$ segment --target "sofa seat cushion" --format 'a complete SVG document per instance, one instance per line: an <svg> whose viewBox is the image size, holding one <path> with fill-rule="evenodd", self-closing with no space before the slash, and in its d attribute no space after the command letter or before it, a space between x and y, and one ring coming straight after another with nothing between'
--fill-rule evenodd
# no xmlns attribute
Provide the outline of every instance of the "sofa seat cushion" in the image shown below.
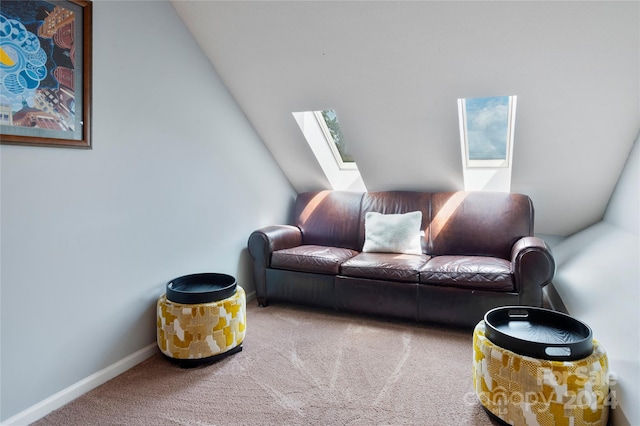
<svg viewBox="0 0 640 426"><path fill-rule="evenodd" d="M514 291L513 277L510 262L500 258L480 256L442 256L432 257L424 266L419 274L421 284L442 285L471 289L502 291Z"/></svg>
<svg viewBox="0 0 640 426"><path fill-rule="evenodd" d="M271 267L277 269L281 269L337 275L341 264L345 261L357 255L358 252L350 249L315 245L302 245L296 247L274 251L271 260Z"/></svg>
<svg viewBox="0 0 640 426"><path fill-rule="evenodd" d="M342 276L355 277L402 282L418 282L420 271L430 257L424 254L420 255L385 253L361 253L345 262L341 265L340 272Z"/></svg>

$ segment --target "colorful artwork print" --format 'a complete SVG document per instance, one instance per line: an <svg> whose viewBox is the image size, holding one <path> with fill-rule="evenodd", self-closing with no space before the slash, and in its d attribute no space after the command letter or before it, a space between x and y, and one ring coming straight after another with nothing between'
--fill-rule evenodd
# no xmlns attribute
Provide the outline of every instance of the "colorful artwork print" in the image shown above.
<svg viewBox="0 0 640 426"><path fill-rule="evenodd" d="M12 134L75 139L81 123L76 112L77 94L77 82L82 80L77 77L76 71L81 62L77 60L76 44L77 34L76 27L78 20L74 11L59 4L45 1L3 1L0 13L0 124L4 133ZM29 128L37 133L25 133L18 128ZM36 129L51 131L47 133L38 133Z"/></svg>

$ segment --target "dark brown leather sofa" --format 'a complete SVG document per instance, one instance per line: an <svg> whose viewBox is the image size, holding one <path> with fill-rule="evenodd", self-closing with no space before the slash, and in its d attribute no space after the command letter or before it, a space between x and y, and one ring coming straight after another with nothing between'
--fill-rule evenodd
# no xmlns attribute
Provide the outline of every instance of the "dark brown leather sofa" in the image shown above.
<svg viewBox="0 0 640 426"><path fill-rule="evenodd" d="M488 310L497 306L512 305L542 306L542 288L552 280L555 272L555 261L549 248L543 240L534 236L534 210L530 198L521 194L490 192L412 192L396 191L361 193L341 191L320 191L299 194L295 204L294 225L274 225L257 230L249 236L248 249L254 261L254 277L258 304L266 306L273 301L293 302L346 311L468 327L475 326ZM365 213L399 214L413 211L422 211L422 254L407 254L362 252L365 236Z"/></svg>

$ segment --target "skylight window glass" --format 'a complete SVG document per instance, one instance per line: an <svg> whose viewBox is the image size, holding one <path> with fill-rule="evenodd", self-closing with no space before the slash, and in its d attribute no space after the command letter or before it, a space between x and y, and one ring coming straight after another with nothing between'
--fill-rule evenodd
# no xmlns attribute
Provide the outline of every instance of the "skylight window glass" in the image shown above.
<svg viewBox="0 0 640 426"><path fill-rule="evenodd" d="M509 167L510 152L513 141L513 134L516 96L495 96L497 97L473 98L459 99L459 109L461 132L461 141L463 145L465 157L465 166L470 168L477 167Z"/></svg>
<svg viewBox="0 0 640 426"><path fill-rule="evenodd" d="M324 110L316 113L316 116L322 129L325 134L325 138L330 147L330 148L334 155L339 168L344 169L352 169L356 167L354 160L343 134L336 114L334 110Z"/></svg>
<svg viewBox="0 0 640 426"><path fill-rule="evenodd" d="M510 192L515 122L516 96L496 96L492 97L458 99L458 105L461 149L463 168L464 186L465 190L505 191Z"/></svg>
<svg viewBox="0 0 640 426"><path fill-rule="evenodd" d="M333 189L338 190L367 191L357 166L346 142L335 111L328 109L292 113L309 146Z"/></svg>

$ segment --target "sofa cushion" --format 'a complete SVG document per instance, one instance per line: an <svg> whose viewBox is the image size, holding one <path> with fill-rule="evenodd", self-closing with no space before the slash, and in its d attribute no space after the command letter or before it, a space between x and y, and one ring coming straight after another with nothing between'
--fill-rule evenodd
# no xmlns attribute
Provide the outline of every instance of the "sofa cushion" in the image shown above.
<svg viewBox="0 0 640 426"><path fill-rule="evenodd" d="M361 249L363 247L365 239L365 223L366 213L371 212L377 212L383 214L401 214L409 212L420 211L422 215L422 222L420 226L421 231L425 230L429 223L431 216L430 212L431 198L431 193L427 192L393 191L384 191L382 192L366 192L362 197L358 242ZM421 236L421 249L422 253L426 253L426 243L425 238Z"/></svg>
<svg viewBox="0 0 640 426"><path fill-rule="evenodd" d="M403 282L418 282L419 274L421 269L430 257L426 255L397 254L387 253L362 253L342 263L340 270L340 274L344 276Z"/></svg>
<svg viewBox="0 0 640 426"><path fill-rule="evenodd" d="M421 241L421 231L422 213L418 211L401 214L383 214L376 212L367 212L365 218L365 239L362 251L367 252L398 253L411 254L422 254Z"/></svg>
<svg viewBox="0 0 640 426"><path fill-rule="evenodd" d="M272 253L271 264L271 268L293 270L305 272L312 272L324 274L338 274L339 270L340 264L358 254L356 251L344 248L331 247L314 245L302 245L292 248L279 250Z"/></svg>
<svg viewBox="0 0 640 426"><path fill-rule="evenodd" d="M502 291L514 291L514 286L510 262L499 258L480 256L437 256L432 258L424 265L419 274L420 283L424 284L443 285L462 288Z"/></svg>

